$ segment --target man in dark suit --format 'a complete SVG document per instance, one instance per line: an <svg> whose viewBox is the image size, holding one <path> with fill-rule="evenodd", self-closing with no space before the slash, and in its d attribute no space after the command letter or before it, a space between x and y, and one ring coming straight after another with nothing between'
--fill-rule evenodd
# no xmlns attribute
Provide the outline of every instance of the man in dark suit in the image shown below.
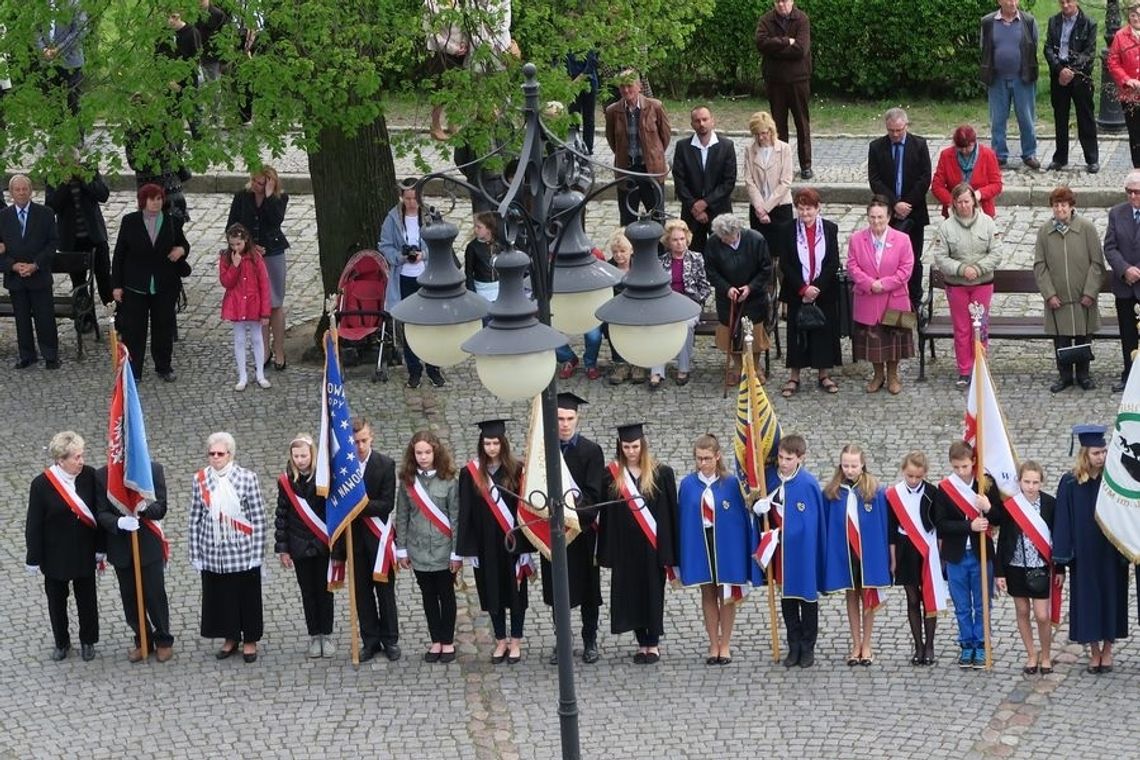
<svg viewBox="0 0 1140 760"><path fill-rule="evenodd" d="M927 195L932 179L932 168L929 150L925 139L908 133L908 116L902 108L891 108L885 114L886 135L871 141L868 151L868 180L872 192L887 199L891 209L890 226L909 235L916 262L907 286L912 306L916 311L922 299L924 231L930 222L927 204Z"/></svg>
<svg viewBox="0 0 1140 760"><path fill-rule="evenodd" d="M398 623L395 593L395 567L390 568L386 583L374 580L373 571L380 546L379 539L374 531L375 521L389 521L394 508L396 481L394 460L372 449L373 433L370 423L361 417L352 421L354 443L358 460L364 467L363 475L368 501L355 520L353 526L354 576L353 581L356 585L356 604L362 642L360 659L363 663L382 651L391 662L401 658L401 650L398 644Z"/></svg>
<svg viewBox="0 0 1140 760"><path fill-rule="evenodd" d="M127 624L134 633L134 646L128 653L128 660L133 663L145 660L149 654L141 649L139 633L139 617L136 593L131 534L137 532L144 606L147 618L149 646L155 648L157 662L166 662L173 657L173 637L170 632L169 604L164 579L164 566L170 549L159 533L145 525L144 521L155 523L163 519L167 511L167 494L163 466L153 461L151 467L156 500L139 508L134 515L126 515L107 499L107 466L96 470L96 520L106 535L106 551L108 560L115 569Z"/></svg>
<svg viewBox="0 0 1140 760"><path fill-rule="evenodd" d="M9 191L14 204L0 211L0 271L4 271L4 287L8 289L11 297L16 325L19 357L15 365L17 370L32 366L37 360L37 340L47 368L56 369L60 366L52 290L51 264L58 247L58 237L54 212L46 207L31 201L31 182L25 175L14 175L9 182Z"/></svg>
<svg viewBox="0 0 1140 760"><path fill-rule="evenodd" d="M604 455L599 445L578 433L578 408L586 402L574 393L558 393L558 430L561 452L574 483L563 483L564 491L577 486L581 494L576 503L581 532L567 548L567 570L571 608L580 607L582 625L583 661L587 663L598 662L597 633L601 601L600 574L596 561L597 523L597 511L584 508L609 499L603 492ZM542 558L543 599L547 605L553 606L553 570L549 560ZM550 664L558 664L557 648L549 659Z"/></svg>
<svg viewBox="0 0 1140 760"><path fill-rule="evenodd" d="M671 128L666 114L660 101L643 95L640 75L635 69L625 69L619 75L621 100L605 108L605 133L607 142L614 154L614 164L617 168L639 173L655 175L656 179L638 179L618 184L619 219L623 226L637 219L639 205L644 205L647 211L664 212L663 182L668 169L665 159L665 151L671 139Z"/></svg>
<svg viewBox="0 0 1140 760"><path fill-rule="evenodd" d="M690 141L680 141L676 146L672 167L676 194L681 203L681 219L687 223L692 233L691 250L702 252L709 233L711 222L718 214L732 212L731 197L737 174L735 147L732 139L721 141L714 130L715 122L708 106L697 106L691 112L691 124L695 133Z"/></svg>
<svg viewBox="0 0 1140 760"><path fill-rule="evenodd" d="M1093 69L1096 56L1097 22L1084 13L1076 0L1060 0L1060 12L1049 19L1044 47L1044 55L1050 70L1050 96L1054 115L1056 146L1053 158L1047 169L1054 171L1066 168L1069 155L1069 116L1070 104L1075 105L1078 136L1084 155L1088 173L1097 173L1099 169L1099 156L1093 98Z"/></svg>
<svg viewBox="0 0 1140 760"><path fill-rule="evenodd" d="M1132 353L1137 349L1140 339L1138 335L1136 309L1140 301L1140 170L1131 170L1124 181L1128 200L1113 207L1109 211L1104 241L1104 254L1110 268L1110 278L1121 336L1123 360L1123 369L1120 380L1112 388L1113 392L1123 392L1132 364Z"/></svg>

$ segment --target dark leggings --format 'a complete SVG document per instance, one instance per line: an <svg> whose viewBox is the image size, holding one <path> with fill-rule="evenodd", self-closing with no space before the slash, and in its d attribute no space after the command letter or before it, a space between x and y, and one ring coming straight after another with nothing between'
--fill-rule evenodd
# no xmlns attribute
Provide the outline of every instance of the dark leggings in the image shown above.
<svg viewBox="0 0 1140 760"><path fill-rule="evenodd" d="M424 609L432 642L450 646L453 642L456 617L456 601L453 582L453 574L447 569L438 571L415 571L415 575L421 590Z"/></svg>
<svg viewBox="0 0 1140 760"><path fill-rule="evenodd" d="M935 632L937 625L937 616L926 617L920 587L916 585L905 585L907 604L907 614L916 653L926 649L932 651Z"/></svg>

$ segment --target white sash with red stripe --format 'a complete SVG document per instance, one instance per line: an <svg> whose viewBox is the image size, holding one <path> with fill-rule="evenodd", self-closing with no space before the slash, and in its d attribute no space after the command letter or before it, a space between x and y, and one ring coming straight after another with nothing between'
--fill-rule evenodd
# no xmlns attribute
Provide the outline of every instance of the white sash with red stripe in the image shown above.
<svg viewBox="0 0 1140 760"><path fill-rule="evenodd" d="M452 538L452 530L449 518L434 502L426 489L417 477L413 477L412 485L406 489L409 498L416 506L424 517L442 533L447 538Z"/></svg>
<svg viewBox="0 0 1140 760"><path fill-rule="evenodd" d="M886 490L886 498L909 541L922 558L922 591L924 604L928 617L947 608L946 601L949 595L948 585L942 575L941 562L936 532L928 532L922 527L920 511L922 492L911 493L902 481Z"/></svg>
<svg viewBox="0 0 1140 760"><path fill-rule="evenodd" d="M761 537L754 555L761 568L766 571L779 545L779 531L775 528L762 533Z"/></svg>
<svg viewBox="0 0 1140 760"><path fill-rule="evenodd" d="M379 544L373 570L373 579L380 582L387 582L389 578L389 573L396 571L395 543L394 545L395 533L392 516L386 521L378 517L366 517L363 524L377 539Z"/></svg>
<svg viewBox="0 0 1140 760"><path fill-rule="evenodd" d="M713 527L715 515L714 499L712 491L711 485L706 485L701 497L701 514L703 527L707 529Z"/></svg>
<svg viewBox="0 0 1140 760"><path fill-rule="evenodd" d="M253 525L238 515L227 515L218 510L216 514L217 521L222 524L249 536L253 535ZM200 487L201 496L208 512L215 513L212 504L211 492L207 483L206 469L197 472L196 477Z"/></svg>
<svg viewBox="0 0 1140 760"><path fill-rule="evenodd" d="M962 481L958 475L953 474L941 480L939 487L950 499L970 522L981 516L976 506L977 495L972 488Z"/></svg>
<svg viewBox="0 0 1140 760"><path fill-rule="evenodd" d="M849 547L862 568L862 556L861 533L858 516L858 509L860 500L859 495L855 488L843 484L842 488L847 490L846 507L846 528ZM882 603L878 589L864 587L862 591L864 609L873 611L878 608Z"/></svg>
<svg viewBox="0 0 1140 760"><path fill-rule="evenodd" d="M1004 501L1003 505L1007 511L1044 560L1050 576L1051 614L1052 621L1056 624L1060 623L1061 607L1061 590L1053 583L1054 571L1052 563L1051 531L1041 515L1021 492Z"/></svg>
<svg viewBox="0 0 1140 760"><path fill-rule="evenodd" d="M621 468L617 462L611 462L608 467L620 494L626 502L635 521L641 529L647 540L654 550L657 550L657 525L655 516L649 510L637 486L636 482L628 470Z"/></svg>
<svg viewBox="0 0 1140 760"><path fill-rule="evenodd" d="M326 524L306 500L297 494L289 477L284 473L279 476L278 481L291 505L301 520L320 542L331 549ZM333 560L330 553L326 577L328 590L340 587L344 581L345 575L344 564Z"/></svg>
<svg viewBox="0 0 1140 760"><path fill-rule="evenodd" d="M72 487L69 486L49 467L44 472L45 476L78 520L89 528L96 528L95 519L89 507Z"/></svg>
<svg viewBox="0 0 1140 760"><path fill-rule="evenodd" d="M506 536L515 528L515 518L503 499L500 489L495 489L494 495L487 486L476 460L470 460L466 466L484 501L496 521Z"/></svg>

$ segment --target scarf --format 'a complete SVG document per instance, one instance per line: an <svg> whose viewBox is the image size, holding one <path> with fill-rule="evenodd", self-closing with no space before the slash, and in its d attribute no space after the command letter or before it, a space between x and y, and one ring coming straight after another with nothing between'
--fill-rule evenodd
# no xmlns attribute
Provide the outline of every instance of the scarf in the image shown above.
<svg viewBox="0 0 1140 760"><path fill-rule="evenodd" d="M809 247L804 224L800 221L796 220L796 231L797 249L804 285L810 285L819 275L825 254L826 242L822 222L822 217L817 216L814 228L814 246Z"/></svg>
<svg viewBox="0 0 1140 760"><path fill-rule="evenodd" d="M77 475L72 475L68 473L58 464L54 464L49 468L59 481L72 496L77 496L75 484Z"/></svg>
<svg viewBox="0 0 1140 760"><path fill-rule="evenodd" d="M229 479L235 466L232 461L221 470L213 470L216 481L211 493L209 508L214 542L219 543L226 543L238 532L231 521L222 519L223 517L236 518L242 518L242 508L240 498Z"/></svg>
<svg viewBox="0 0 1140 760"><path fill-rule="evenodd" d="M156 243L158 233L161 227L162 221L162 212L157 212L153 214L144 210L143 215L144 225L148 233L152 245Z"/></svg>
<svg viewBox="0 0 1140 760"><path fill-rule="evenodd" d="M1071 221L1067 223L1053 217L1052 222L1053 230L1063 235L1070 229Z"/></svg>
<svg viewBox="0 0 1140 760"><path fill-rule="evenodd" d="M963 156L960 150L955 149L956 156L958 165L962 173L962 182L969 183L979 154L979 148L976 143L974 150L968 157Z"/></svg>

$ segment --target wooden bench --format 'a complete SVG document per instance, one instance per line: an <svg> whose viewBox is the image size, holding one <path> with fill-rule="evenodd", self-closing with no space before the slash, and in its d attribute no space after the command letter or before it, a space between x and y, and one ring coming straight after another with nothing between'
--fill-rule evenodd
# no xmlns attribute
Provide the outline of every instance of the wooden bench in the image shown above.
<svg viewBox="0 0 1140 760"><path fill-rule="evenodd" d="M79 360L85 357L84 330L93 328L95 342L101 342L102 338L95 308L95 283L92 251L67 252L61 251L54 256L52 264L52 275L61 274L86 273L86 282L82 285L70 289L66 295L58 294L53 296L54 315L57 321L63 319L71 321L75 331ZM0 295L0 318L14 319L14 310L10 295Z"/></svg>
<svg viewBox="0 0 1140 760"><path fill-rule="evenodd" d="M925 381L926 347L929 343L930 357L935 358L934 340L940 338L953 339L953 326L949 314L934 314L935 290L944 290L946 286L942 273L931 268L927 298L921 309L918 330L920 365L918 380ZM1030 316L990 316L988 320L988 339L1036 340L1053 338L1044 329L1044 302L1040 301L1041 313ZM1040 297L1033 270L995 270L993 282L995 298L1005 294L1031 294ZM1115 320L1104 319L1102 314L1101 326L1092 338L1120 340L1119 326ZM1110 281L1106 278L1101 288L1101 293L1111 293Z"/></svg>

